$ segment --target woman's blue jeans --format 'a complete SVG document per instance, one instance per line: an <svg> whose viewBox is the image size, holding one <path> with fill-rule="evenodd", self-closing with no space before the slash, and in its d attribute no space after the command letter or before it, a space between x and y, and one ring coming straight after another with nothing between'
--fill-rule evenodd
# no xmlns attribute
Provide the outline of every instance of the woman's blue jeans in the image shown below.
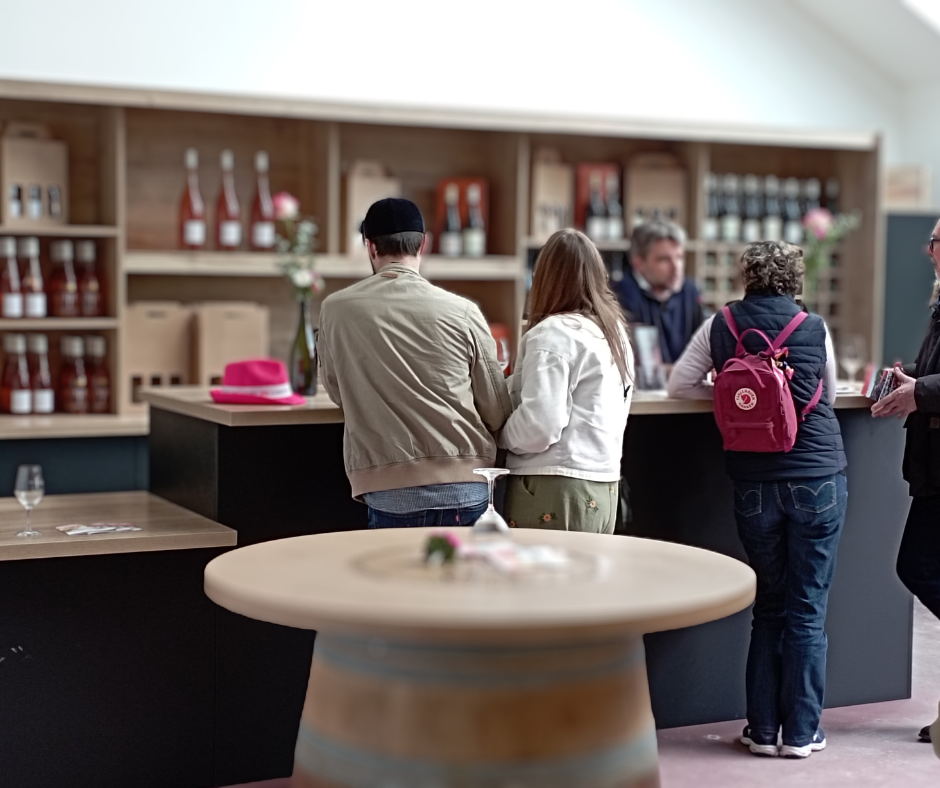
<svg viewBox="0 0 940 788"><path fill-rule="evenodd" d="M734 510L740 538L758 579L746 673L747 716L752 738L756 743L777 744L777 732L782 728L782 742L787 745L804 746L812 740L819 724L824 698L827 645L825 622L829 590L833 578L840 535L845 516L847 497L846 478L842 473L827 477L771 482L734 481Z"/></svg>

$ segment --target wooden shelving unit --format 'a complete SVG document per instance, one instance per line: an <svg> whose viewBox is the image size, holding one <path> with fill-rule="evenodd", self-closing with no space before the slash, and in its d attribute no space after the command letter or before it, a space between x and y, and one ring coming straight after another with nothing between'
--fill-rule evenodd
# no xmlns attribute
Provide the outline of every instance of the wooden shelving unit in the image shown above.
<svg viewBox="0 0 940 788"><path fill-rule="evenodd" d="M699 240L704 216L704 177L709 171L840 178L844 209L861 208L864 226L846 242L834 269L822 275L820 308L835 330L859 331L870 337L873 357L879 358L883 299L882 220L878 201L879 141L877 135L740 129L593 120L366 107L233 96L216 96L0 81L0 119L42 122L69 145L72 227L37 231L0 229L1 234L98 239L99 268L108 302L107 317L93 321L0 321L0 330L97 331L108 337L114 403L123 402L122 329L125 304L145 300L249 300L267 304L271 313L271 355L285 358L296 327L296 307L271 254L179 251L177 237L177 212L183 184L182 151L191 146L200 151L200 182L211 225L219 181L219 153L224 147L235 151L237 193L244 210L250 205L253 187L252 159L256 150L269 151L272 189L292 192L320 226L318 263L329 293L371 274L370 266L345 224L345 171L354 160L380 160L401 183L402 195L418 203L433 231L435 186L441 177L478 174L490 180L489 255L477 260L426 255L422 271L430 280L477 301L490 321L521 327L529 255L543 243L529 235L530 154L537 147L556 147L567 162L610 161L626 165L635 152L668 151L682 159L689 173L689 237ZM689 240L687 270L700 283L708 304L716 307L739 292L734 267L744 245ZM78 417L2 417L0 425L31 424L19 434L105 434L124 417L115 412L115 422ZM629 240L599 244L605 252L628 252Z"/></svg>

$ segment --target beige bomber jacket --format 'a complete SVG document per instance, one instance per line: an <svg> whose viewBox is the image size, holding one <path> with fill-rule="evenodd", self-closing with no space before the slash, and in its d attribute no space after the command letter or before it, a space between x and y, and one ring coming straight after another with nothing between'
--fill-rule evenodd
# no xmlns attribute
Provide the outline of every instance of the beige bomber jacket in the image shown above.
<svg viewBox="0 0 940 788"><path fill-rule="evenodd" d="M406 487L480 480L473 468L492 466L496 455L495 434L512 412L506 383L496 357L496 346L479 308L473 302L434 286L412 268L392 262L378 273L326 298L321 307L318 339L319 379L332 400L345 411L344 458L354 497L359 498L365 493Z"/></svg>

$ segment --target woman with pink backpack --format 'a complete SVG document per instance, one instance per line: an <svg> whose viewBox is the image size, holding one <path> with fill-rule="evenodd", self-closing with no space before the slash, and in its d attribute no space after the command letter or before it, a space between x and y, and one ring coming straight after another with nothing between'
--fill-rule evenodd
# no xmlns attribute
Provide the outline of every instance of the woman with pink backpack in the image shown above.
<svg viewBox="0 0 940 788"><path fill-rule="evenodd" d="M836 391L836 362L828 330L820 316L805 313L796 300L804 271L801 249L786 243L762 242L749 245L742 256L745 296L703 323L674 368L667 388L672 398L715 399L715 415L724 443L727 470L733 481L735 517L739 535L758 580L746 674L747 722L741 741L756 755L803 758L826 747L826 738L819 724L824 698L827 640L824 628L828 598L847 503L846 462L839 425L832 406ZM716 373L714 385L705 379L713 369Z"/></svg>

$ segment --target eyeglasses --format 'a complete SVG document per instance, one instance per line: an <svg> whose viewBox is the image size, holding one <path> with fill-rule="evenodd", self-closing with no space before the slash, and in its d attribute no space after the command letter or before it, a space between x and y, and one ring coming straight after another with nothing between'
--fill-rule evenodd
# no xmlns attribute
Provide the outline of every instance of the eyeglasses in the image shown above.
<svg viewBox="0 0 940 788"><path fill-rule="evenodd" d="M928 249L929 253L933 254L934 250L936 244L940 243L940 238L935 237L931 236L928 243Z"/></svg>

